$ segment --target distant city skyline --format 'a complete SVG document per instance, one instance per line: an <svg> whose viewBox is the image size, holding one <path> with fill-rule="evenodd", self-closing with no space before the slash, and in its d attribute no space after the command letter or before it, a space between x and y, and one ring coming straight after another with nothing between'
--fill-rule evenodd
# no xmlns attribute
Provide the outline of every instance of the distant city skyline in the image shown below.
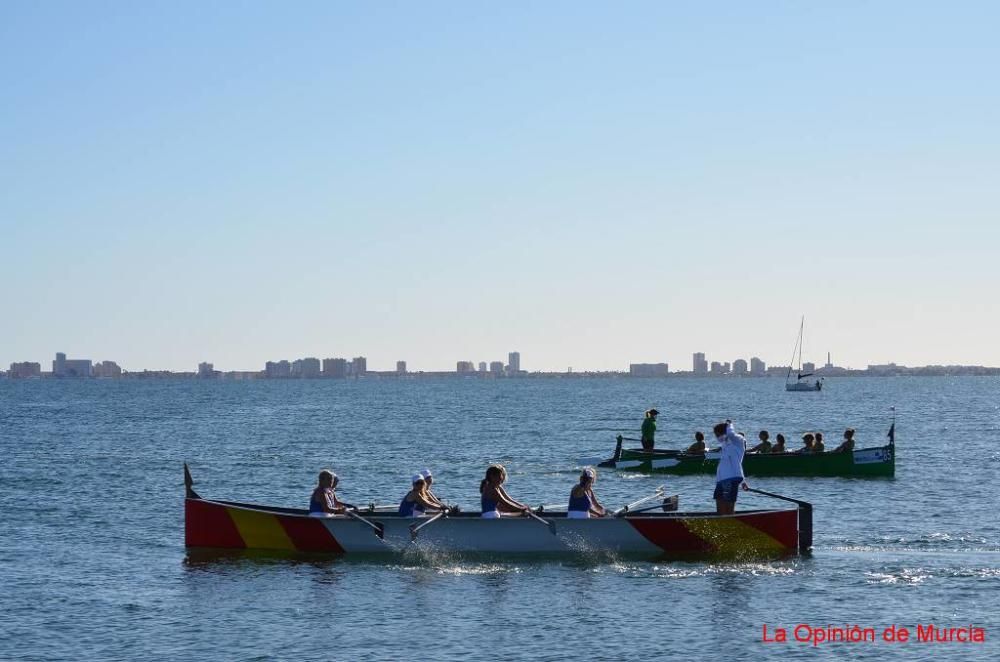
<svg viewBox="0 0 1000 662"><path fill-rule="evenodd" d="M688 365L694 351L722 364L757 355L771 366L787 363L804 313L806 360L858 367L876 363L1000 365L1000 306L995 305L999 246L1000 86L991 84L1000 58L999 3L724 3L638 2L630 3L309 3L297 12L275 3L4 3L0 42L2 226L0 362L50 361L52 349L134 368L190 371L202 361L221 369L258 370L266 359L365 355L380 370L406 359L409 371L454 369L456 360L501 361L516 346L532 370L624 370L633 362Z"/></svg>
<svg viewBox="0 0 1000 662"><path fill-rule="evenodd" d="M408 360L396 360L393 367L369 367L367 356L358 356L351 359L306 357L265 361L262 367L252 368L216 367L215 362L201 361L196 366L177 369L154 367L121 367L117 361L68 358L65 352L56 352L49 371L43 370L43 363L36 361L13 361L6 365L0 364L0 373L9 377L26 378L47 375L58 377L120 377L123 373L168 372L214 378L224 373L258 374L267 378L307 378L330 377L339 378L371 374L396 374L443 373L500 375L504 376L534 373L580 373L615 372L640 377L652 377L682 374L713 376L771 376L783 373L793 367L788 363L769 364L756 356L725 361L709 361L705 352L693 353L690 365L672 365L666 362L631 362L624 366L611 369L574 368L524 370L521 366L521 352L508 352L508 364L501 361L479 361L459 360L450 367L410 369ZM802 372L835 375L853 371L881 371L907 367L954 366L1000 368L981 364L936 363L913 366L895 362L871 363L864 366L842 366L834 364L828 352L825 364L803 361Z"/></svg>

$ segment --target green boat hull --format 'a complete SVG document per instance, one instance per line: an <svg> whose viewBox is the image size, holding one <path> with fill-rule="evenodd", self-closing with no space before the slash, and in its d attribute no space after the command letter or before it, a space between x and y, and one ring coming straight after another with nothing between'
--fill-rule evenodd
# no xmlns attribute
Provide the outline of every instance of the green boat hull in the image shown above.
<svg viewBox="0 0 1000 662"><path fill-rule="evenodd" d="M792 453L772 454L745 454L742 469L747 476L857 477L893 477L895 472L895 452L894 443L885 446L860 449L852 452L805 454ZM660 451L651 453L637 449L622 449L619 457L603 462L601 466L623 470L647 473L658 473L678 475L715 474L718 463L717 454L709 453L705 455Z"/></svg>

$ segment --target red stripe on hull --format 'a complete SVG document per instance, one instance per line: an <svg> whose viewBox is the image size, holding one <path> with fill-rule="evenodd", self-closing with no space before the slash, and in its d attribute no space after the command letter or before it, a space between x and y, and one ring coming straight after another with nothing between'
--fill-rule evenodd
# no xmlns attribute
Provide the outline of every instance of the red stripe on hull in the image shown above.
<svg viewBox="0 0 1000 662"><path fill-rule="evenodd" d="M667 552L674 553L708 553L714 551L714 546L709 542L691 532L684 524L682 520L676 519L667 520L661 519L643 519L638 518L627 520L635 529L649 541Z"/></svg>
<svg viewBox="0 0 1000 662"><path fill-rule="evenodd" d="M741 517L740 521L772 537L787 549L796 549L798 545L798 510L789 510L776 513L749 515Z"/></svg>
<svg viewBox="0 0 1000 662"><path fill-rule="evenodd" d="M321 519L316 518L286 517L278 515L277 519L297 550L309 552L322 552L345 553L344 549L323 523Z"/></svg>
<svg viewBox="0 0 1000 662"><path fill-rule="evenodd" d="M210 503L197 499L185 499L185 544L189 547L204 547L244 549L246 545L233 521L229 515L225 506Z"/></svg>

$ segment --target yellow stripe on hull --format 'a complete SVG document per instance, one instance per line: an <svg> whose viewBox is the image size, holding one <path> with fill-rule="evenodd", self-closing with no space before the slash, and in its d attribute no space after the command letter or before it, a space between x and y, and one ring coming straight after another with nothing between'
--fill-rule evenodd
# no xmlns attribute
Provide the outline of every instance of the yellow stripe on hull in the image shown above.
<svg viewBox="0 0 1000 662"><path fill-rule="evenodd" d="M712 518L710 519L690 519L685 521L685 526L695 535L709 543L715 548L715 552L723 556L764 556L778 554L786 551L784 546L776 539L756 528L742 522L737 518Z"/></svg>
<svg viewBox="0 0 1000 662"><path fill-rule="evenodd" d="M286 550L294 550L296 549L275 515L242 509L229 508L228 511L246 545L247 548Z"/></svg>

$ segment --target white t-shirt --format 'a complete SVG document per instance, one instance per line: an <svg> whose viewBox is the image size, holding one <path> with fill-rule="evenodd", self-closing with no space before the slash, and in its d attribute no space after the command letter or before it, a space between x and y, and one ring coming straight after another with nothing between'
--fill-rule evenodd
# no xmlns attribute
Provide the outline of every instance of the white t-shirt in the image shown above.
<svg viewBox="0 0 1000 662"><path fill-rule="evenodd" d="M725 435L716 438L721 445L720 459L717 469L716 478L717 482L728 479L738 478L743 479L744 475L742 467L742 462L746 448L746 441L744 437L735 433L730 423L726 429Z"/></svg>

